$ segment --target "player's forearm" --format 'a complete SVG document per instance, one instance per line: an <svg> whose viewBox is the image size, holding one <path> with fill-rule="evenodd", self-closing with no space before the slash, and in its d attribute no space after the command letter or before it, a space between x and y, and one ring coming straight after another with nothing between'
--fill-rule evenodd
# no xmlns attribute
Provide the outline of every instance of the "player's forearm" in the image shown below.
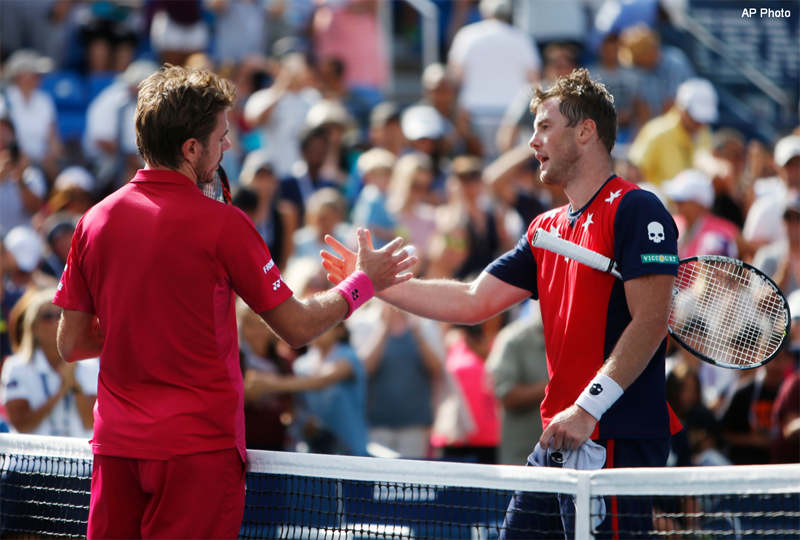
<svg viewBox="0 0 800 540"><path fill-rule="evenodd" d="M343 320L349 311L349 304L337 290L331 290L303 300L298 300L291 298L276 308L260 315L274 332L289 345L294 348L302 347L324 333Z"/></svg>
<svg viewBox="0 0 800 540"><path fill-rule="evenodd" d="M654 315L644 317L634 318L623 333L605 364L599 372L611 378L625 391L639 376L643 372L667 334L666 318Z"/></svg>
<svg viewBox="0 0 800 540"><path fill-rule="evenodd" d="M469 284L453 280L436 279L432 280L415 279L387 289L378 295L383 300L404 311L426 318L449 323L473 325L487 319L491 315L485 314L486 308L477 304L474 288Z"/></svg>
<svg viewBox="0 0 800 540"><path fill-rule="evenodd" d="M103 332L95 315L83 312L71 310L65 310L59 323L57 338L57 345L59 353L65 361L70 362L100 357L104 342Z"/></svg>

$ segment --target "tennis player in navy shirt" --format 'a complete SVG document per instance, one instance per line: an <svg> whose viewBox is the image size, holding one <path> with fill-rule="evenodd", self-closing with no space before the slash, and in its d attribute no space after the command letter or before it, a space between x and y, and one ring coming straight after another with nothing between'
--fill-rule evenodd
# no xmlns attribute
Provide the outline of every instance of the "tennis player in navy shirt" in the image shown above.
<svg viewBox="0 0 800 540"><path fill-rule="evenodd" d="M668 211L655 196L613 174L611 152L616 139L617 119L612 98L603 85L592 81L583 68L557 80L548 90L535 89L530 109L537 115L530 145L541 164L541 179L545 184L563 187L571 203L536 217L516 248L495 261L473 282L415 279L387 289L378 296L399 308L427 318L461 324L477 324L528 298L539 298L542 311L550 381L541 407L544 427L540 446L576 450L589 439L607 448L605 468L666 466L670 436L681 427L666 403L664 366L668 317L675 274L678 268L677 229ZM549 538L562 527L557 500L529 500L520 496L513 498L501 536L505 538ZM599 537L647 535L653 524L649 504L628 502L611 497L607 502L607 516L598 528ZM623 280L531 245L533 234L539 228L617 261ZM356 255L332 239L328 240L340 256L324 256L324 265L336 283L352 271Z"/></svg>

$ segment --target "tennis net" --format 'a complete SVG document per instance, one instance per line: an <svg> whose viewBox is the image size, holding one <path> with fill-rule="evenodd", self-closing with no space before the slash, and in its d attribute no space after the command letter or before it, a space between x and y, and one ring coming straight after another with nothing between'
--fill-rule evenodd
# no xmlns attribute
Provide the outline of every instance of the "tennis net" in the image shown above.
<svg viewBox="0 0 800 540"><path fill-rule="evenodd" d="M584 471L549 468L533 468L248 451L246 507L240 537L335 540L427 538L492 539L506 533L509 538L604 538L616 527L620 538L800 538L800 465ZM86 440L0 434L0 536L16 538L85 537L91 477L91 452ZM515 507L515 529L506 529L505 515L512 499Z"/></svg>

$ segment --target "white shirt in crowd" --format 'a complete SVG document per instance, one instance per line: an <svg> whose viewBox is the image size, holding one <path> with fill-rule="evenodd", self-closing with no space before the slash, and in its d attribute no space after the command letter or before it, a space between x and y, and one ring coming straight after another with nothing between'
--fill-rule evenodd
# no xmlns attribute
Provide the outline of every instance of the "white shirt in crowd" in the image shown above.
<svg viewBox="0 0 800 540"><path fill-rule="evenodd" d="M32 410L38 409L61 389L61 376L54 370L41 350L37 349L34 354L33 360L29 361L17 355L9 356L4 363L0 377L0 398L3 404L16 399L26 399ZM84 428L76 403L75 396L70 393L65 396L31 434L50 436L64 436L86 438L92 438L92 430ZM77 362L74 375L85 395L97 395L99 368L99 358ZM13 426L9 426L11 433L18 433Z"/></svg>
<svg viewBox="0 0 800 540"><path fill-rule="evenodd" d="M274 159L273 165L277 178L284 178L291 174L293 165L301 159L300 146L300 136L305 126L305 120L308 112L322 97L318 90L308 87L297 92L287 91L279 98L266 122L260 126L261 134L266 138L266 145ZM244 113L246 118L250 119L259 117L269 104L273 102L275 89L270 88L256 92L250 96L245 105Z"/></svg>
<svg viewBox="0 0 800 540"><path fill-rule="evenodd" d="M84 152L87 157L94 159L99 158L102 152L98 145L99 141L112 142L121 146L122 151L127 154L136 154L135 117L136 100L131 94L127 84L120 80L107 87L92 101L87 110L87 121L82 142ZM120 128L121 119L124 124Z"/></svg>
<svg viewBox="0 0 800 540"><path fill-rule="evenodd" d="M530 85L530 73L541 69L541 59L533 39L528 35L506 23L495 19L488 19L464 27L455 35L449 54L448 63L462 69L462 85L459 97L460 104L469 112L481 112L481 110L492 109L504 111L520 89Z"/></svg>
<svg viewBox="0 0 800 540"><path fill-rule="evenodd" d="M26 101L22 93L17 86L12 84L6 89L7 104L10 116L15 128L16 137L21 151L35 162L41 162L47 156L51 130L56 123L57 117L55 105L51 97L41 90L35 90L32 94L30 100Z"/></svg>
<svg viewBox="0 0 800 540"><path fill-rule="evenodd" d="M774 243L785 239L787 234L783 217L788 191L784 182L778 178L756 180L754 188L757 197L748 212L743 229L743 236L746 241L759 242Z"/></svg>

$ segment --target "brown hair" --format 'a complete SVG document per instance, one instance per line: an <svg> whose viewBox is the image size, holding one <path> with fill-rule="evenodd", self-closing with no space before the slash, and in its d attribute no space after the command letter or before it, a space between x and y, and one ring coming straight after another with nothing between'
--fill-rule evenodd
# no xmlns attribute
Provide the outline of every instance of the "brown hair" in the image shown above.
<svg viewBox="0 0 800 540"><path fill-rule="evenodd" d="M535 114L545 101L551 98L556 98L560 101L559 110L568 120L567 127L574 127L588 118L595 122L600 141L610 154L615 144L618 124L617 114L613 103L614 99L602 83L591 80L589 73L586 69L582 68L573 71L570 75L558 77L553 85L546 90L539 86L535 87L529 110Z"/></svg>
<svg viewBox="0 0 800 540"><path fill-rule="evenodd" d="M195 138L205 146L216 125L218 113L231 108L235 102L235 89L232 83L207 70L165 64L162 69L149 77L139 85L135 124L138 150L142 158L149 164L177 169L183 161L182 146L187 139Z"/></svg>

